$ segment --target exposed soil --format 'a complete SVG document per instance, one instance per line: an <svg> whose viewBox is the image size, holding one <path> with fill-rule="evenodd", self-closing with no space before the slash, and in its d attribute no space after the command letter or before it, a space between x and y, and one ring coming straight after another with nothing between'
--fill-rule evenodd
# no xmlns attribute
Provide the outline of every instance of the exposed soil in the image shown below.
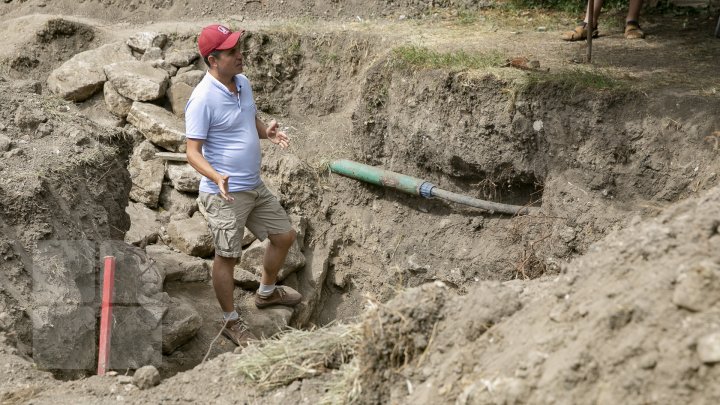
<svg viewBox="0 0 720 405"><path fill-rule="evenodd" d="M642 21L647 40L625 41L613 15L603 20L592 66L583 63L585 45L560 42L558 33L572 24L571 15L509 9L480 2L284 1L199 2L195 1L11 1L0 4L0 35L7 39L0 53L0 135L10 143L0 162L0 254L0 369L9 376L0 386L0 401L9 403L202 402L319 402L341 368L337 363L273 391L261 391L237 369L240 357L223 337L211 351L211 360L197 367L217 332L215 299L208 284L166 284L168 294L192 303L204 319L197 336L163 361L161 385L143 391L114 377L93 377L61 382L33 366L31 256L44 240L121 240L129 225L125 210L129 193L128 154L139 136L107 114L100 98L77 104L59 100L44 87L48 74L75 54L151 29L169 35L168 49L193 47L197 31L208 23L218 21L250 30L245 41L245 63L262 116L279 119L294 143L285 151L265 147L262 173L287 210L309 218L304 253L309 263L294 282L307 283L310 269L326 268L317 306L293 317L291 326L305 329L339 322L358 323L363 336L355 352L359 403L717 403L717 366L698 357L698 340L718 331L717 234L720 119L720 83L716 76L720 41L708 35L717 19L702 13L683 18L650 14ZM346 158L428 180L441 188L483 199L538 207L537 215L512 217L407 195L331 174L326 165L335 158ZM411 61L409 52L480 55L484 66ZM520 56L539 63L539 67L520 70L505 62ZM708 281L687 287L682 280L695 271ZM689 310L683 300L688 290L704 303ZM87 376L87 370L71 374L54 371L57 377Z"/></svg>

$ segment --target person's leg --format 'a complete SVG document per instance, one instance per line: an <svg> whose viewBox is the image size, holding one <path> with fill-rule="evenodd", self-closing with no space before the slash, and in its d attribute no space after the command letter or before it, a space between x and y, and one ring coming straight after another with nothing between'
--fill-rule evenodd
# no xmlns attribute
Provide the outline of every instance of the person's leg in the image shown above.
<svg viewBox="0 0 720 405"><path fill-rule="evenodd" d="M231 202L223 200L219 195L201 192L197 202L204 208L210 231L213 237L215 252L212 269L212 284L219 304L226 316L234 311L233 293L234 289L233 272L238 259L242 253L241 240L242 242L245 219L241 207L252 207L253 196L248 196L243 193L233 193L235 200Z"/></svg>
<svg viewBox="0 0 720 405"><path fill-rule="evenodd" d="M201 192L197 202L204 208L209 228L213 236L215 251L212 269L212 284L219 304L223 312L222 321L223 328L221 332L238 346L243 346L257 337L251 332L235 310L234 299L234 268L242 252L242 242L245 218L244 213L250 209L243 210L244 207L251 207L255 196L250 196L245 193L233 193L234 201L230 202L223 200L218 195Z"/></svg>
<svg viewBox="0 0 720 405"><path fill-rule="evenodd" d="M644 33L641 29L639 23L639 18L640 12L642 5L642 0L630 0L628 12L626 19L625 30L624 35L626 39L640 39L644 38Z"/></svg>
<svg viewBox="0 0 720 405"><path fill-rule="evenodd" d="M594 2L593 13L593 25L592 23L590 27L597 28L598 22L599 17L603 3L603 0L595 0ZM584 20L584 21L587 25L589 18L589 2L586 7L586 14Z"/></svg>
<svg viewBox="0 0 720 405"><path fill-rule="evenodd" d="M643 0L629 0L629 6L628 13L626 18L626 22L631 21L639 22L639 17L642 6Z"/></svg>
<svg viewBox="0 0 720 405"><path fill-rule="evenodd" d="M285 261L288 252L296 238L296 232L292 229L288 232L280 234L268 235L270 242L265 252L263 263L263 271L261 281L263 285L272 285L276 283L278 273Z"/></svg>
<svg viewBox="0 0 720 405"><path fill-rule="evenodd" d="M234 267L237 262L237 258L233 258L223 257L216 254L213 262L212 277L212 284L218 301L223 312L229 313L234 311L234 297L233 299L234 285L233 275Z"/></svg>
<svg viewBox="0 0 720 405"><path fill-rule="evenodd" d="M223 257L216 254L213 263L212 278L212 282L216 297L223 311L223 328L222 333L238 346L244 346L257 338L248 328L244 321L239 316L235 310L234 301L234 283L233 274L238 258L228 257Z"/></svg>
<svg viewBox="0 0 720 405"><path fill-rule="evenodd" d="M288 286L276 286L277 278L279 271L285 263L286 256L295 242L296 237L296 233L291 227L290 230L285 232L268 235L270 242L267 246L264 257L263 268L262 281L255 298L255 305L259 308L263 308L275 305L280 305L293 306L299 303L302 299L302 295L298 292Z"/></svg>
<svg viewBox="0 0 720 405"><path fill-rule="evenodd" d="M260 240L269 239L264 256L261 283L256 295L255 303L258 308L263 308L274 305L284 305L293 306L300 302L303 296L288 286L276 286L279 271L283 266L288 253L295 242L296 233L291 224L287 214L277 199L264 185L260 185L255 191L258 195L255 207L247 219L246 225Z"/></svg>
<svg viewBox="0 0 720 405"><path fill-rule="evenodd" d="M597 28L597 22L603 2L603 0L596 0L594 3L594 7L593 24L589 24L588 23L589 15L588 17L589 6L589 2L586 8L586 12L583 24L578 25L571 31L564 32L561 36L561 39L568 41L579 41L587 39L588 31L594 37L598 37ZM590 25L591 28L586 27Z"/></svg>

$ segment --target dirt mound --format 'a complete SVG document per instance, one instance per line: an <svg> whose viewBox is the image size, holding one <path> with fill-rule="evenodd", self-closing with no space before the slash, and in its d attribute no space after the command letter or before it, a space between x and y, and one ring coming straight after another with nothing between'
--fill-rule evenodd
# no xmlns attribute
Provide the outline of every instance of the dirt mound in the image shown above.
<svg viewBox="0 0 720 405"><path fill-rule="evenodd" d="M384 305L365 319L367 330L360 356L364 399L370 403L471 403L476 404L525 403L714 403L720 400L720 391L714 383L719 373L715 351L719 349L717 316L720 312L720 237L717 218L720 213L720 188L715 188L703 196L674 205L656 218L613 234L593 246L588 254L570 263L557 278L538 283L483 284L470 290L467 296L451 297L444 286L428 286L411 290Z"/></svg>
<svg viewBox="0 0 720 405"><path fill-rule="evenodd" d="M36 12L65 13L71 10L78 15L117 21L121 20L134 22L141 21L171 19L205 18L211 16L246 16L255 18L264 17L283 17L288 18L307 17L338 18L361 20L369 18L410 16L424 17L445 9L479 9L490 6L489 2L473 0L445 0L435 1L409 0L399 1L377 0L354 0L339 2L335 0L305 0L295 1L275 0L253 1L210 1L188 0L184 1L166 0L136 0L132 1L112 0L54 1L34 1L10 0L0 3L0 15L12 16Z"/></svg>
<svg viewBox="0 0 720 405"><path fill-rule="evenodd" d="M35 304L33 297L33 257L37 252L38 244L50 241L80 241L85 240L104 241L121 239L130 225L125 210L130 181L124 164L128 151L128 143L122 131L103 128L78 115L75 106L41 94L41 83L30 81L10 81L0 77L0 98L4 107L0 113L0 140L3 156L0 167L3 179L0 183L0 243L4 260L0 264L2 284L0 292L0 313L3 317L2 330L26 355L30 353L30 343L32 338L30 316Z"/></svg>
<svg viewBox="0 0 720 405"><path fill-rule="evenodd" d="M88 25L80 22L55 16L37 15L31 15L18 18L4 23L0 32L7 42L0 53L0 70L6 77L23 80L30 78L37 80L44 80L49 72L76 53L93 47L97 44L95 29Z"/></svg>

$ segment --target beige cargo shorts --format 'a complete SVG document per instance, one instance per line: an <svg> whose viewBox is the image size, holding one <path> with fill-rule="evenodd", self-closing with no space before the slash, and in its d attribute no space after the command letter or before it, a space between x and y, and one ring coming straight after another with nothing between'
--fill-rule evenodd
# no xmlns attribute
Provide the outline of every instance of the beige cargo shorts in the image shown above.
<svg viewBox="0 0 720 405"><path fill-rule="evenodd" d="M269 235L280 234L288 232L292 229L288 216L276 198L270 191L262 184L253 190L229 193L234 197L234 201L226 201L218 194L212 194L204 192L199 193L198 202L205 211L209 228L213 236L216 254L223 257L240 257L242 253L242 241L244 234L244 228L247 227L258 239L263 240Z"/></svg>

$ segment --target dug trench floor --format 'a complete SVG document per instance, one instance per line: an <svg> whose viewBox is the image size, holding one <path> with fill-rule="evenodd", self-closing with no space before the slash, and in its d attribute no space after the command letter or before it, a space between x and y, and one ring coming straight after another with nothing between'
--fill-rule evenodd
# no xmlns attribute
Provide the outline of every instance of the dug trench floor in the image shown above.
<svg viewBox="0 0 720 405"><path fill-rule="evenodd" d="M585 45L559 42L558 34L568 23L567 17L533 12L524 15L488 11L469 23L447 16L424 20L319 22L314 20L226 21L263 34L269 49L248 48L247 74L255 84L259 108L281 121L294 142L287 152L266 148L264 170L288 209L303 213L310 219L306 256L322 249L332 249L321 302L310 318L295 327L358 321L371 301L386 302L405 289L440 280L461 297L483 281L520 282L529 292L545 288L571 260L584 255L591 245L611 233L652 218L674 203L700 195L717 184L720 119L720 83L716 75L720 41L709 36L710 18L688 27L679 19L650 15L644 25L650 36L644 41L624 41L618 27L600 25L605 34L595 41L593 66L583 64ZM95 378L62 383L38 377L35 387L4 390L5 398L45 403L200 400L205 382L223 402L234 402L210 379L188 381L187 377L202 379L202 368L184 377L183 373L144 393L129 389L120 396L116 382ZM437 201L427 201L328 174L326 163L342 156L423 178L453 191L512 203L537 205L541 213L533 217L507 217ZM192 43L192 33L210 21L164 21L148 24L115 24L83 19L98 31L98 43L122 39L139 30L153 30L173 34L178 42ZM203 329L182 355L171 359L170 375L198 364L216 331L208 318ZM169 294L193 298L204 317L212 316L215 303L209 286L169 285ZM20 72L4 65L3 75L10 81L27 75L41 81L60 61L41 60L41 66ZM14 20L5 20L10 45L0 51L3 61L11 60L28 40L9 34ZM280 71L278 78L264 73L271 54L293 61L294 72ZM240 401L273 401L288 392L251 393ZM520 70L508 62L520 58L539 62L539 66ZM216 372L233 360L225 354L206 367ZM299 160L300 171L283 171L289 155ZM197 393L171 391L178 384L192 385ZM212 356L234 349L222 341ZM18 373L36 379L35 371L18 366ZM15 23L43 19L37 16L26 16ZM308 399L322 396L309 388ZM458 393L444 398L454 402Z"/></svg>

